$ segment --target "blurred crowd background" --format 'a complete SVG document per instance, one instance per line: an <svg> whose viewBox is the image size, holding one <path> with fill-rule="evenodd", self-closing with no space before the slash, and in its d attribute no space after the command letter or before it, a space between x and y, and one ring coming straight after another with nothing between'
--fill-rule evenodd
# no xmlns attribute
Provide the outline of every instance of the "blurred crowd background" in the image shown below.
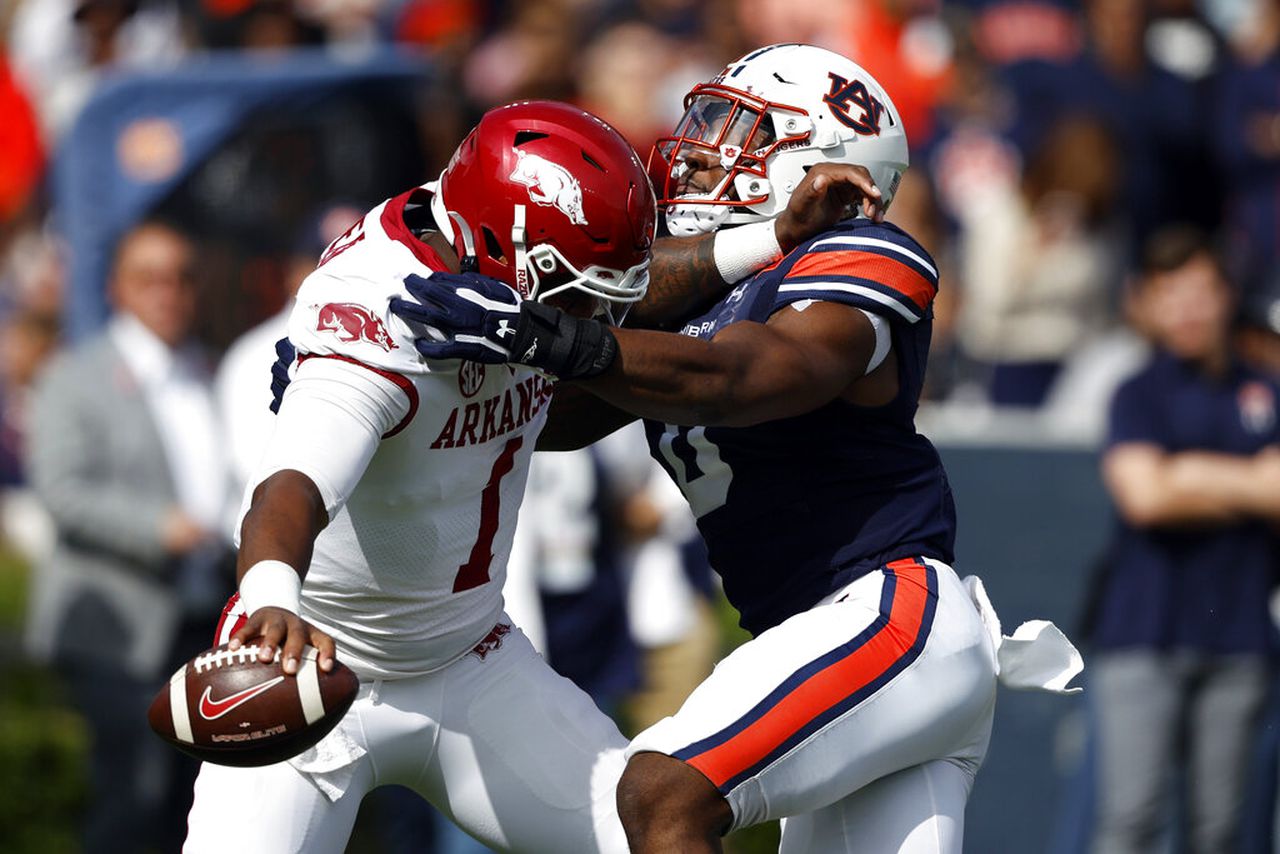
<svg viewBox="0 0 1280 854"><path fill-rule="evenodd" d="M171 319L195 373L207 369L215 448L228 485L221 501L177 499L158 549L172 559L223 550L253 441L237 434L264 414L271 344L293 291L324 247L369 206L438 174L458 141L486 108L522 98L566 99L611 121L642 154L678 121L686 91L746 51L770 42L811 42L842 52L876 75L896 102L911 142L911 165L889 215L931 251L943 270L922 426L942 447L959 495L962 570L982 573L1008 617L1050 615L1069 627L1083 613L1112 519L1096 467L1112 391L1146 359L1148 325L1131 287L1151 238L1176 225L1209 234L1234 294L1233 348L1265 371L1280 370L1280 0L309 0L0 0L0 581L0 851L76 851L103 774L87 760L93 737L40 635L34 578L57 547L59 524L32 488L32 390L50 360L96 335L120 305L126 246L161 257L147 275L177 283L190 302ZM645 459L634 434L606 447L537 464L507 596L548 657L634 730L672 707L739 635L710 578L684 507ZM1084 851L1093 809L1088 705L1015 698L1003 703L991 759L975 793L968 850L979 852ZM1268 716L1250 766L1246 850L1272 850L1274 716ZM760 833L734 841L740 851L768 849ZM189 616L212 631L216 604ZM363 838L375 850L394 850L366 826Z"/></svg>

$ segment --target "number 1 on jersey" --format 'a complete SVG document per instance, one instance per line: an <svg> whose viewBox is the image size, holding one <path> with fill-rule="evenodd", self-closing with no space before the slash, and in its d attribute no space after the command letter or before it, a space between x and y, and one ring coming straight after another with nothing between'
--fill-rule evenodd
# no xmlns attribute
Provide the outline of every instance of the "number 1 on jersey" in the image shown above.
<svg viewBox="0 0 1280 854"><path fill-rule="evenodd" d="M522 446L523 436L517 436L508 440L494 464L488 482L481 495L481 516L478 537L471 551L468 561L460 566L453 585L453 592L458 593L478 587L490 581L489 570L493 558L492 546L499 528L500 500L500 485L502 478L514 469L514 456Z"/></svg>

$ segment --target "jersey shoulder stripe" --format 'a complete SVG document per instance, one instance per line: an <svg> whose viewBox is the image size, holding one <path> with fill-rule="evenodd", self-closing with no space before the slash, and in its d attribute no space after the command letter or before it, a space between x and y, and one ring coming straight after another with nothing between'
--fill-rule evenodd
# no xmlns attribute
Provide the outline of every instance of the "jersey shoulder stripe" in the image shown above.
<svg viewBox="0 0 1280 854"><path fill-rule="evenodd" d="M922 320L926 313L900 292L874 281L844 277L829 276L825 277L802 277L795 280L788 280L779 286L775 302L779 306L803 300L827 301L844 303L884 316L886 310L910 323Z"/></svg>
<svg viewBox="0 0 1280 854"><path fill-rule="evenodd" d="M787 281L804 278L837 276L841 280L869 281L891 289L904 296L921 311L927 308L937 292L937 278L911 261L893 251L876 248L850 247L842 245L829 245L818 250L807 253L793 264L785 277Z"/></svg>
<svg viewBox="0 0 1280 854"><path fill-rule="evenodd" d="M837 229L815 239L785 263L779 271L782 277L777 292L779 302L793 302L805 299L839 301L876 313L896 315L913 324L925 317L938 289L938 270L931 257L917 242L895 225L858 219L840 224Z"/></svg>
<svg viewBox="0 0 1280 854"><path fill-rule="evenodd" d="M921 275L936 284L938 280L938 272L932 260L922 248L899 233L884 231L874 236L844 235L819 239L810 246L809 252L838 251L852 249L882 255L908 265Z"/></svg>

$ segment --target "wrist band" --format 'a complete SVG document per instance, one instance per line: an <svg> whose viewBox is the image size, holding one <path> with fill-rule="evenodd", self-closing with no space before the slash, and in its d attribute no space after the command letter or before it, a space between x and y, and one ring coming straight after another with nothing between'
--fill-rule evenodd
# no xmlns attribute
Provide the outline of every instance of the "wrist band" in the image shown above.
<svg viewBox="0 0 1280 854"><path fill-rule="evenodd" d="M726 283L733 284L782 258L783 254L777 238L773 219L730 228L723 228L716 232L713 243L713 256L717 268Z"/></svg>
<svg viewBox="0 0 1280 854"><path fill-rule="evenodd" d="M248 615L263 607L278 607L296 614L300 612L300 593L302 580L298 573L286 563L276 560L264 560L256 563L244 574L239 584L239 595Z"/></svg>
<svg viewBox="0 0 1280 854"><path fill-rule="evenodd" d="M562 380L595 376L609 368L617 354L616 338L606 324L596 320L571 316L559 309L531 300L521 302L520 315L511 345L512 361L542 369Z"/></svg>

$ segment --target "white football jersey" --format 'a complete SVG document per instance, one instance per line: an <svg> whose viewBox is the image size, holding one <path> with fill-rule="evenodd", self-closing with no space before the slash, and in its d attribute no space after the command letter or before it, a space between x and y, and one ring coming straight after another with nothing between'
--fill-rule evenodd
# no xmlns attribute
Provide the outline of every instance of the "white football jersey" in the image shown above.
<svg viewBox="0 0 1280 854"><path fill-rule="evenodd" d="M289 336L299 354L298 378L284 396L281 413L287 413L291 394L306 376L311 359L332 359L364 366L355 372L406 398L403 417L383 433L362 476L334 500L325 495L332 520L318 537L302 591L302 616L335 637L340 659L363 675L394 677L430 672L466 654L489 633L502 614L502 591L515 523L537 437L545 421L552 383L528 367L424 360L413 346L413 330L389 309L392 297L408 297L402 282L410 275L428 277L445 266L431 249L413 237L402 220L410 192L377 206L327 249L317 269L303 283L289 322ZM300 468L283 452L265 461L254 484L282 468Z"/></svg>

